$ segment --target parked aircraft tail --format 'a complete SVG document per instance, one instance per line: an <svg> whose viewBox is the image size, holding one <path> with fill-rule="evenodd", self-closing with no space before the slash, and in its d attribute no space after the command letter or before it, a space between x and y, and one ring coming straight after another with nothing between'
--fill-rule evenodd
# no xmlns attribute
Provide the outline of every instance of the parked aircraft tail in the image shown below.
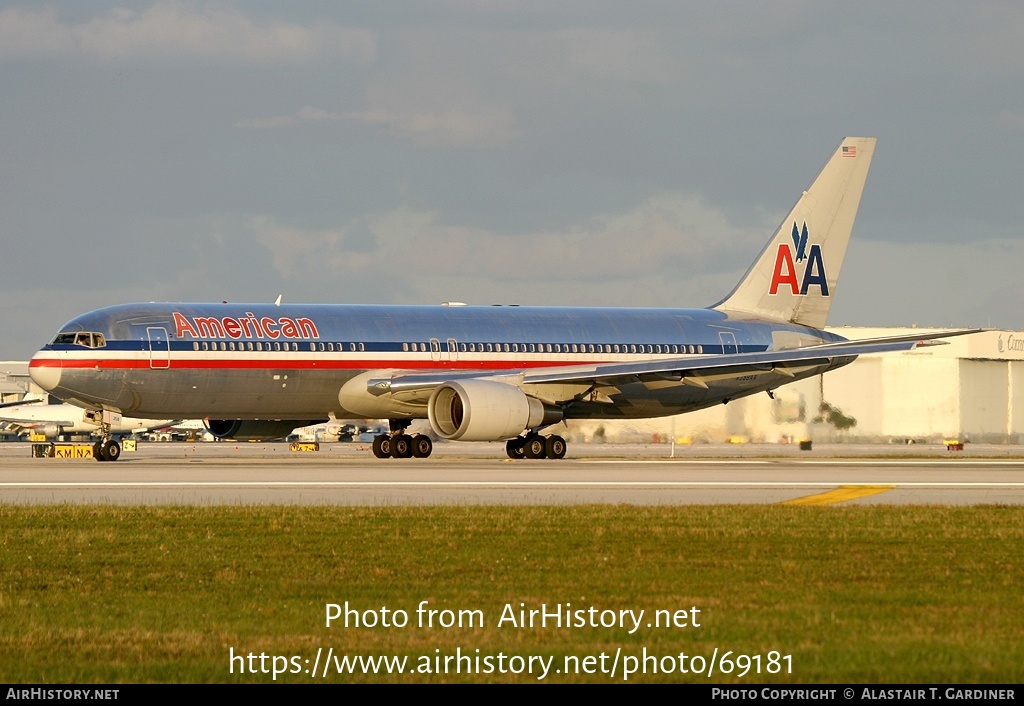
<svg viewBox="0 0 1024 706"><path fill-rule="evenodd" d="M824 327L858 208L877 138L849 137L844 139L812 184L803 194L755 262L731 294L713 307L717 310L782 322L790 322L820 329Z"/></svg>

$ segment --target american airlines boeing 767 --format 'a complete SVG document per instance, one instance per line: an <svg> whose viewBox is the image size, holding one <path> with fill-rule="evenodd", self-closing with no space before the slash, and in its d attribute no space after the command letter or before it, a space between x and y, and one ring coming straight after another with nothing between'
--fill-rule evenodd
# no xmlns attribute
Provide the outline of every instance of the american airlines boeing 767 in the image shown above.
<svg viewBox="0 0 1024 706"><path fill-rule="evenodd" d="M835 369L866 353L907 350L974 329L850 341L823 330L877 140L846 137L798 201L735 289L719 303L705 309L490 306L391 306L141 303L108 307L74 318L30 360L30 374L36 383L67 402L103 413L104 417L205 418L214 436L239 439L276 438L297 427L328 419L388 418L391 432L377 436L372 449L379 458L427 457L433 448L429 435L405 433L414 419L428 419L435 436L452 441L504 441L510 458L563 458L567 450L563 437L543 432L569 419L619 419L660 417L705 408ZM118 457L117 442L109 432L95 453L101 461Z"/></svg>

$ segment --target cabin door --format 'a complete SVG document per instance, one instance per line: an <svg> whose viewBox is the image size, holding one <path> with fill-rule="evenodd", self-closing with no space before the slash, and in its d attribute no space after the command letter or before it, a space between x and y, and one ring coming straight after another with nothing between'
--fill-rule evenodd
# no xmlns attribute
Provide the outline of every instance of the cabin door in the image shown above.
<svg viewBox="0 0 1024 706"><path fill-rule="evenodd" d="M723 352L725 354L734 354L738 353L738 348L735 336L732 332L719 332L719 337L722 344Z"/></svg>
<svg viewBox="0 0 1024 706"><path fill-rule="evenodd" d="M149 341L149 361L151 369L166 369L170 367L169 341L166 329L162 327L147 327L147 333Z"/></svg>

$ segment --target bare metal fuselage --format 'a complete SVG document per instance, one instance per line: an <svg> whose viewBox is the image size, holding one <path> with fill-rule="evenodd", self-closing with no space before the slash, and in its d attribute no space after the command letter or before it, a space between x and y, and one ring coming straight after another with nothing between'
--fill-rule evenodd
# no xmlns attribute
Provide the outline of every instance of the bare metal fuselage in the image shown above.
<svg viewBox="0 0 1024 706"><path fill-rule="evenodd" d="M32 375L55 394L80 406L112 409L134 417L303 420L378 417L427 417L426 406L416 396L383 395L361 383L364 377L378 382L395 375L424 374L439 379L461 376L511 378L531 370L760 352L843 340L834 335L802 326L736 319L715 310L557 308L553 307L403 307L334 305L130 304L100 310L78 317L60 329L65 335L84 331L102 335L102 347L54 342L32 359ZM627 377L599 389L583 384L549 387L548 394L563 396L564 418L637 418L663 416L702 408L814 375L847 362L848 358L814 362L782 373L772 369L732 371L726 368L694 385L675 378Z"/></svg>

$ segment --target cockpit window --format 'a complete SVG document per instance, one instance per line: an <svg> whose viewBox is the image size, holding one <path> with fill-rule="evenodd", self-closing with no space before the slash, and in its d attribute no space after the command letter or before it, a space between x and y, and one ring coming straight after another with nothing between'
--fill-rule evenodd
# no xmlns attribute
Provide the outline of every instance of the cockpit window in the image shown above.
<svg viewBox="0 0 1024 706"><path fill-rule="evenodd" d="M53 340L51 345L77 345L89 348L104 348L106 344L104 335L100 333L84 332L78 332L76 333L59 333Z"/></svg>

